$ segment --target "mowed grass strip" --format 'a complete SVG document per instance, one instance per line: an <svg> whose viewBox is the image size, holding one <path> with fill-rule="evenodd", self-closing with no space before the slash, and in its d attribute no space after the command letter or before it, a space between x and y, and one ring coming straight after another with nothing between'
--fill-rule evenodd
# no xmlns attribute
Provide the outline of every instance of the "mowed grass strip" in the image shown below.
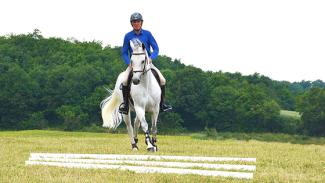
<svg viewBox="0 0 325 183"><path fill-rule="evenodd" d="M298 119L302 118L300 117L302 116L298 113L300 112L292 111L284 110L280 110L280 115L293 118Z"/></svg>
<svg viewBox="0 0 325 183"><path fill-rule="evenodd" d="M161 174L158 173L150 174L139 174L131 171L88 169L75 169L55 167L39 166L26 166L25 162L29 157L31 153L39 152L42 153L71 153L94 154L143 154L152 155L153 153L147 152L143 134L139 134L139 151L135 152L131 151L129 139L127 134L92 133L80 132L36 131L18 131L14 132L0 132L0 182L243 182L248 180L242 179L203 176L193 175ZM256 139L246 140L240 140L231 138L213 139L208 138L204 140L198 138L194 138L190 135L172 136L163 135L158 137L158 143L159 151L153 155L198 156L253 157L257 159L254 177L250 182L325 182L325 138L309 138L304 141L300 139L297 143L265 141ZM273 134L277 140L277 135L284 136L280 134Z"/></svg>

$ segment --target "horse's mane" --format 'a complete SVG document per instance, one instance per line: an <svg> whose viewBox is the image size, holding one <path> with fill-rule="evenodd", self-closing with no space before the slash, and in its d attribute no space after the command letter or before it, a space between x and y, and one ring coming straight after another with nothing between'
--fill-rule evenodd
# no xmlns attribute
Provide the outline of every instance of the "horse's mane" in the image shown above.
<svg viewBox="0 0 325 183"><path fill-rule="evenodd" d="M133 44L135 47L136 48L141 47L142 46L142 42L137 38L135 38L131 40Z"/></svg>
<svg viewBox="0 0 325 183"><path fill-rule="evenodd" d="M134 47L133 46L133 51L135 51L136 52L141 50L145 48L142 46L144 46L142 42L137 38L135 38L131 40L132 43Z"/></svg>

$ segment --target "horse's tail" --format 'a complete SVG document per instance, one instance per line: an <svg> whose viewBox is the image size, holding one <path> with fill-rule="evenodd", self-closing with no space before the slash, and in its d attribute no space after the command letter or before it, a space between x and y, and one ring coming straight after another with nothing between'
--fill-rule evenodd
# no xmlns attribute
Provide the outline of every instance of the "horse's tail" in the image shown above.
<svg viewBox="0 0 325 183"><path fill-rule="evenodd" d="M119 126L122 121L122 116L118 111L119 104L121 103L121 99L115 89L114 91L108 89L107 90L111 95L106 98L100 103L101 111L103 122L103 127L109 128L110 129L114 129L114 130Z"/></svg>

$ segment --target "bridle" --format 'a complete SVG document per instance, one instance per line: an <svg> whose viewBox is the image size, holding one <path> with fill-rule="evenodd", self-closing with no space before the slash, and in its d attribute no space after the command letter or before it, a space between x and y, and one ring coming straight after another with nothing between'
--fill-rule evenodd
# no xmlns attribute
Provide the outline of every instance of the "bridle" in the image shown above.
<svg viewBox="0 0 325 183"><path fill-rule="evenodd" d="M143 75L150 70L152 69L150 68L146 70L146 66L148 65L148 60L147 56L145 52L141 52L143 53L132 53L132 55L145 55L145 63L142 70L134 70L132 71L133 73L142 72L142 76Z"/></svg>

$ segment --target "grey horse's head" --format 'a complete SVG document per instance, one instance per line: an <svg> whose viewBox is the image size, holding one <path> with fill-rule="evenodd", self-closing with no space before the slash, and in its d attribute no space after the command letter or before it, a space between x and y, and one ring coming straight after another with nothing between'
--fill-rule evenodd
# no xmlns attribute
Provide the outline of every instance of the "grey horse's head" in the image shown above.
<svg viewBox="0 0 325 183"><path fill-rule="evenodd" d="M145 74L148 70L149 67L147 53L144 44L138 39L134 39L130 41L130 45L133 51L131 57L131 63L133 70L133 74L132 81L134 85L138 85L140 82L141 76Z"/></svg>

